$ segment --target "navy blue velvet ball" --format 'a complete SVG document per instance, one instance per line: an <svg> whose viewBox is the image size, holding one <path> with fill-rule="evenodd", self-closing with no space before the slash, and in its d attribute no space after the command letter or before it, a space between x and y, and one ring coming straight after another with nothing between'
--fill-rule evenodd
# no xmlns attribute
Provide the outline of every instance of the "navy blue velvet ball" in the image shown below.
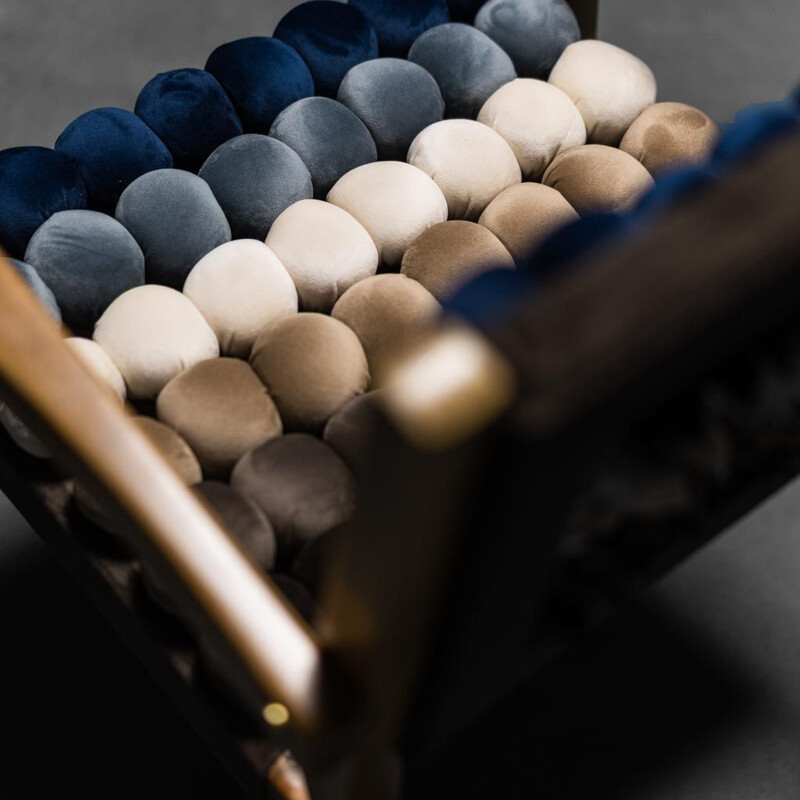
<svg viewBox="0 0 800 800"><path fill-rule="evenodd" d="M502 268L483 272L458 290L444 304L445 313L459 315L481 329L486 330L496 321L508 315L515 305L519 304L535 289L535 285L528 274L517 270Z"/></svg>
<svg viewBox="0 0 800 800"><path fill-rule="evenodd" d="M362 12L354 6L331 0L311 0L301 4L288 12L277 25L273 36L296 49L308 66L315 82L317 95L335 97L342 79L353 66L379 56L377 35Z"/></svg>
<svg viewBox="0 0 800 800"><path fill-rule="evenodd" d="M218 47L210 56L205 67L220 83L231 99L240 117L245 132L267 134L277 115L285 108L297 100L314 95L315 91L314 81L307 65L295 50L283 42L269 37L252 37L234 41Z"/></svg>
<svg viewBox="0 0 800 800"><path fill-rule="evenodd" d="M358 8L362 11L377 33L381 55L401 58L405 58L414 41L428 29L450 21L450 15L446 0L349 0L350 4Z"/></svg>
<svg viewBox="0 0 800 800"><path fill-rule="evenodd" d="M33 267L27 263L14 259L9 259L9 263L14 267L18 274L25 282L48 312L56 321L61 322L62 316L56 298L52 291L45 283Z"/></svg>
<svg viewBox="0 0 800 800"><path fill-rule="evenodd" d="M733 124L723 127L722 135L714 152L713 161L718 164L729 163L746 157L775 138L794 132L800 128L800 107L788 100L778 102L752 105L737 113Z"/></svg>
<svg viewBox="0 0 800 800"><path fill-rule="evenodd" d="M132 112L117 108L99 108L83 114L70 123L58 138L55 149L72 159L78 167L87 189L88 205L91 209L113 214L120 195L131 182L146 172L172 166L172 157L164 144L152 130Z"/></svg>
<svg viewBox="0 0 800 800"><path fill-rule="evenodd" d="M276 120L270 132L270 136L286 144L300 156L311 174L315 198L324 199L340 177L357 167L377 160L377 150L374 140L363 122L349 109L337 101L323 97L301 99L283 111Z"/></svg>
<svg viewBox="0 0 800 800"><path fill-rule="evenodd" d="M159 137L170 151L175 168L196 172L216 147L228 140L242 134L242 125L231 101L216 79L208 71L196 69L179 69L157 75L144 86L136 101L135 112Z"/></svg>
<svg viewBox="0 0 800 800"><path fill-rule="evenodd" d="M448 4L450 13L451 20L472 24L477 13L486 0L448 0Z"/></svg>
<svg viewBox="0 0 800 800"><path fill-rule="evenodd" d="M31 237L41 224L54 213L65 210L85 208L87 200L86 191L83 180L77 168L65 155L44 147L15 147L0 152L0 244L10 256L22 258Z"/></svg>
<svg viewBox="0 0 800 800"><path fill-rule="evenodd" d="M692 165L667 171L656 178L655 187L645 194L640 201L638 207L639 212L649 214L660 213L686 197L711 185L718 177L717 172L711 167L707 165Z"/></svg>

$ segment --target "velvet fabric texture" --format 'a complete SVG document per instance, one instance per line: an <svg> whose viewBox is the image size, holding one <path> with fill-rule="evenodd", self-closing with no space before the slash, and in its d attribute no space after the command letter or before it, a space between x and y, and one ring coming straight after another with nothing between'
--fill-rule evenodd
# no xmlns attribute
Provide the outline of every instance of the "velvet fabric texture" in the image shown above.
<svg viewBox="0 0 800 800"><path fill-rule="evenodd" d="M128 290L143 284L145 275L143 254L135 239L119 222L100 212L84 210L74 210L56 213L33 235L26 252L26 262L31 264L56 297L65 322L76 332L90 332L98 318L117 297Z"/></svg>
<svg viewBox="0 0 800 800"><path fill-rule="evenodd" d="M441 311L440 305L427 289L418 282L399 274L382 274L361 281L348 290L337 303L332 312L333 317L348 326L358 337L366 354L372 379L372 388L381 388L394 365L405 356L433 330Z"/></svg>
<svg viewBox="0 0 800 800"><path fill-rule="evenodd" d="M474 119L488 98L499 88L518 76L510 58L495 42L472 26L459 23L448 23L428 30L414 42L407 59L426 69L436 81L444 99L446 117Z"/></svg>
<svg viewBox="0 0 800 800"><path fill-rule="evenodd" d="M144 252L147 281L178 289L182 288L188 274L198 261L213 249L231 240L231 230L224 213L207 183L196 175L182 170L171 169L150 172L134 181L121 195L116 211L116 219L129 230Z"/></svg>
<svg viewBox="0 0 800 800"><path fill-rule="evenodd" d="M7 405L0 403L0 424L17 447L35 459L49 460L52 456L48 449L42 442L30 429Z"/></svg>
<svg viewBox="0 0 800 800"><path fill-rule="evenodd" d="M478 12L486 0L448 0L448 4L451 20L459 22L463 22L472 25Z"/></svg>
<svg viewBox="0 0 800 800"><path fill-rule="evenodd" d="M377 160L377 149L372 136L362 121L343 104L325 97L314 97L298 101L282 111L271 128L270 136L284 143L297 153L309 170L316 198L324 199L337 180L352 169Z"/></svg>
<svg viewBox="0 0 800 800"><path fill-rule="evenodd" d="M475 18L474 25L496 42L512 58L519 76L546 80L552 68L567 47L580 39L580 31L576 17L566 0L490 0L482 6Z"/></svg>
<svg viewBox="0 0 800 800"><path fill-rule="evenodd" d="M310 313L301 314L277 320L264 328L254 346L250 360L252 367L267 387L278 408L286 430L320 433L330 417L350 399L369 389L370 377L366 357L357 337L347 326L325 315Z"/></svg>
<svg viewBox="0 0 800 800"><path fill-rule="evenodd" d="M241 120L245 133L256 133L267 134L278 114L292 103L305 97L313 96L315 92L314 81L307 65L294 49L283 42L269 37L251 37L230 42L215 49L208 59L204 68L215 77L229 96Z"/></svg>
<svg viewBox="0 0 800 800"><path fill-rule="evenodd" d="M617 149L600 145L586 145L568 150L557 156L543 177L543 183L559 191L580 215L605 211L626 211L632 209L644 194L655 185L648 171L633 157Z"/></svg>
<svg viewBox="0 0 800 800"><path fill-rule="evenodd" d="M276 407L262 383L247 363L237 359L219 358L200 362L180 373L167 384L158 396L156 410L159 420L176 430L187 442L197 456L206 477L227 480L235 464L244 454L282 434L282 423Z"/></svg>
<svg viewBox="0 0 800 800"><path fill-rule="evenodd" d="M64 340L64 343L92 376L103 388L108 389L122 404L126 398L126 388L124 380L119 370L108 355L97 343L90 339L77 337L71 337Z"/></svg>
<svg viewBox="0 0 800 800"><path fill-rule="evenodd" d="M372 431L378 416L377 402L381 392L372 391L352 399L341 408L329 421L324 429L323 438L344 462L358 479L364 476L370 466Z"/></svg>
<svg viewBox="0 0 800 800"><path fill-rule="evenodd" d="M120 195L135 179L149 171L173 167L172 157L166 146L148 126L132 112L123 109L106 107L86 112L70 123L57 139L55 149L69 157L77 166L86 186L89 208L113 215Z"/></svg>
<svg viewBox="0 0 800 800"><path fill-rule="evenodd" d="M382 56L405 58L413 42L428 29L449 22L450 16L446 0L349 0L350 4L360 9L376 31Z"/></svg>
<svg viewBox="0 0 800 800"><path fill-rule="evenodd" d="M208 71L197 69L180 69L158 74L144 86L137 99L134 111L159 137L171 153L175 167L196 173L211 153L224 142L243 133L241 122L231 101L217 80Z"/></svg>
<svg viewBox="0 0 800 800"><path fill-rule="evenodd" d="M200 177L207 182L228 219L234 239L249 238L264 241L272 224L281 212L294 203L314 196L311 175L300 157L284 143L260 134L249 134L231 140L215 150L200 170Z"/></svg>
<svg viewBox="0 0 800 800"><path fill-rule="evenodd" d="M419 282L440 302L444 302L458 289L482 272L498 267L514 268L515 264L510 254L497 237L486 228L473 222L452 220L432 227L419 237L405 253L402 264L402 274Z"/></svg>
<svg viewBox="0 0 800 800"><path fill-rule="evenodd" d="M379 53L377 35L361 10L355 6L329 0L312 0L302 3L289 11L281 20L275 29L273 36L294 48L306 63L313 77L317 94L327 97L335 97L341 82L347 72L355 65L378 57Z"/></svg>
<svg viewBox="0 0 800 800"><path fill-rule="evenodd" d="M393 58L383 58L358 65L349 71L342 82L337 96L338 100L354 112L364 123L374 139L379 157L383 160L405 160L411 142L424 128L443 119L444 103L440 89L432 76L417 64Z"/></svg>
<svg viewBox="0 0 800 800"><path fill-rule="evenodd" d="M200 311L217 336L222 354L247 358L259 333L267 324L275 319L297 313L298 307L298 295L290 275L271 248L259 241L249 239L231 242L218 247L202 259L189 274L184 287L184 293Z"/></svg>
<svg viewBox="0 0 800 800"><path fill-rule="evenodd" d="M644 215L658 214L671 207L684 198L703 190L717 181L719 177L718 170L707 164L698 165L696 164L671 170L661 175L657 176L654 188L643 196L638 206L638 211Z"/></svg>
<svg viewBox="0 0 800 800"><path fill-rule="evenodd" d="M488 332L497 321L507 316L514 308L534 290L534 285L529 276L520 270L510 270L502 268L483 273L457 291L447 302L446 311L449 315L461 316L479 329Z"/></svg>
<svg viewBox="0 0 800 800"><path fill-rule="evenodd" d="M500 135L487 126L472 120L455 119L440 122L428 127L417 136L409 149L408 162L430 176L440 188L447 201L449 219L477 220L491 201L507 187L521 182L521 171L513 151Z"/></svg>
<svg viewBox="0 0 800 800"><path fill-rule="evenodd" d="M379 261L378 251L370 236L360 223L347 212L330 203L317 200L303 200L287 208L274 223L267 238L267 244L278 256L294 282L304 311L329 312L341 294L358 281L376 273Z"/></svg>
<svg viewBox="0 0 800 800"><path fill-rule="evenodd" d="M0 151L0 244L12 258L22 258L31 237L41 224L57 212L85 208L87 201L86 188L77 167L65 155L43 147L16 147Z"/></svg>
<svg viewBox="0 0 800 800"><path fill-rule="evenodd" d="M790 100L781 102L757 104L750 106L737 113L734 123L726 127L715 149L713 159L715 164L724 165L736 162L747 157L768 142L785 135L796 132L800 126L800 106Z"/></svg>
<svg viewBox="0 0 800 800"><path fill-rule="evenodd" d="M62 320L61 312L54 294L42 279L38 273L31 265L16 259L9 259L8 261L15 269L17 273L25 282L50 315L60 324Z"/></svg>

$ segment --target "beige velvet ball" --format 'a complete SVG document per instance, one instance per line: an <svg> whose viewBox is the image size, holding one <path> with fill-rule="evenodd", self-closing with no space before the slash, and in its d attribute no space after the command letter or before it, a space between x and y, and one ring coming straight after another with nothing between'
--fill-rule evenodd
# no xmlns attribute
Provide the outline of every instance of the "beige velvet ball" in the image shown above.
<svg viewBox="0 0 800 800"><path fill-rule="evenodd" d="M263 327L272 320L298 312L297 292L291 277L277 255L264 243L251 239L231 241L216 248L197 263L188 276L184 286L184 293L201 312L217 336L222 354L244 358L248 357L257 336Z"/></svg>
<svg viewBox="0 0 800 800"><path fill-rule="evenodd" d="M476 220L491 201L506 188L521 181L520 167L512 150L503 138L490 128L476 121L463 119L452 119L436 123L423 130L412 143L408 155L408 162L430 176L437 184L447 200L449 217L453 219Z"/></svg>
<svg viewBox="0 0 800 800"><path fill-rule="evenodd" d="M583 40L568 46L551 72L549 82L565 92L574 102L584 119L589 142L617 146L632 123L645 109L656 101L657 85L652 71L645 63L630 53L609 43L593 40Z"/></svg>
<svg viewBox="0 0 800 800"><path fill-rule="evenodd" d="M397 269L408 246L429 227L447 220L448 214L447 200L435 182L421 170L407 163L391 161L364 165L348 173L339 180L328 195L328 201L350 213L368 232L377 246L381 262L387 268Z"/></svg>
<svg viewBox="0 0 800 800"><path fill-rule="evenodd" d="M315 313L301 313L269 324L258 337L251 356L251 365L268 390L278 409L287 431L321 432L328 419L350 399L368 390L370 382L370 374L364 350L356 335L345 325L330 317Z"/></svg>
<svg viewBox="0 0 800 800"><path fill-rule="evenodd" d="M649 172L636 159L618 149L601 145L587 145L566 151L556 158L543 177L543 183L559 191L580 215L594 212L625 211L633 207L645 192L653 188L654 182Z"/></svg>
<svg viewBox="0 0 800 800"><path fill-rule="evenodd" d="M126 398L126 388L124 378L108 354L95 342L89 339L77 337L72 337L64 340L65 344L98 382L112 391L115 396L123 403Z"/></svg>
<svg viewBox="0 0 800 800"><path fill-rule="evenodd" d="M494 129L510 146L519 163L524 181L539 180L555 156L566 149L586 143L586 127L579 111L573 102L561 89L541 80L523 78L512 81L499 89L489 98L480 111L478 121Z"/></svg>
<svg viewBox="0 0 800 800"><path fill-rule="evenodd" d="M356 282L376 273L379 261L378 251L368 232L356 219L343 209L326 202L308 199L297 202L284 211L273 224L267 238L267 244L279 257L294 281L303 310L329 313L341 294Z"/></svg>

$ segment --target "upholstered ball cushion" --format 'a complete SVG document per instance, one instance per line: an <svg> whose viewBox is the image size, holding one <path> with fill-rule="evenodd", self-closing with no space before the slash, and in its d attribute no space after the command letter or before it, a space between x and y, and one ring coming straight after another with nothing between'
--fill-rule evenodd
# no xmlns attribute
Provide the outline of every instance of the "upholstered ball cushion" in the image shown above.
<svg viewBox="0 0 800 800"><path fill-rule="evenodd" d="M405 58L412 44L423 32L435 26L448 22L450 18L446 0L350 0L350 4L362 10L378 35L381 55Z"/></svg>
<svg viewBox="0 0 800 800"><path fill-rule="evenodd" d="M184 369L196 363L219 355L219 348L215 334L189 299L177 291L163 286L147 285L130 290L119 297L108 308L96 325L94 339L109 355L123 375L130 397L134 399L154 399L167 383Z"/></svg>
<svg viewBox="0 0 800 800"><path fill-rule="evenodd" d="M64 340L65 344L75 356L100 385L110 390L120 401L124 402L126 398L126 386L121 373L109 356L97 343L90 339L78 337L71 337Z"/></svg>
<svg viewBox="0 0 800 800"><path fill-rule="evenodd" d="M384 162L362 166L344 176L335 184L327 200L350 213L368 232L377 246L382 264L389 269L399 267L403 254L410 244L429 227L447 219L448 213L447 201L437 184L420 169L402 162Z"/></svg>
<svg viewBox="0 0 800 800"><path fill-rule="evenodd" d="M89 207L113 215L119 196L132 181L149 171L173 167L170 151L153 131L132 112L118 108L100 108L82 114L69 124L56 141L55 149L72 159L77 165L86 187Z"/></svg>
<svg viewBox="0 0 800 800"><path fill-rule="evenodd" d="M344 405L329 421L324 430L323 438L333 449L357 477L363 476L370 465L372 435L375 422L378 414L377 405L380 392L372 391L354 398Z"/></svg>
<svg viewBox="0 0 800 800"><path fill-rule="evenodd" d="M637 57L609 43L593 40L585 40L569 45L550 74L549 82L564 91L577 106L585 122L589 142L617 146L626 131L641 113L656 101L657 87L655 78L649 67Z"/></svg>
<svg viewBox="0 0 800 800"><path fill-rule="evenodd" d="M430 228L415 241L405 253L402 264L402 273L420 283L441 302L448 298L459 288L480 273L499 267L515 268L512 256L497 237L486 228L473 222L451 220Z"/></svg>
<svg viewBox="0 0 800 800"><path fill-rule="evenodd" d="M351 518L355 510L356 496L355 479L345 465L328 445L308 435L292 434L273 440L243 457L233 471L231 483L234 489L252 498L263 510L273 525L278 540L279 552L289 556L294 555L307 543L342 525Z"/></svg>
<svg viewBox="0 0 800 800"><path fill-rule="evenodd" d="M518 160L525 180L539 180L555 156L566 149L586 143L586 128L580 113L570 98L561 90L543 81L532 79L517 79L499 89L485 104L478 115L478 120L494 129L510 145Z"/></svg>
<svg viewBox="0 0 800 800"><path fill-rule="evenodd" d="M355 113L364 123L372 135L381 159L405 160L409 146L418 133L429 125L442 120L444 113L444 101L440 90L433 76L417 64L393 58L381 58L358 65L349 71L340 85L337 99Z"/></svg>
<svg viewBox="0 0 800 800"><path fill-rule="evenodd" d="M144 254L147 281L181 289L190 270L204 256L215 248L231 240L231 230L224 213L207 183L196 175L182 170L171 169L150 172L134 181L123 193L117 206L116 217L130 232L139 244Z"/></svg>
<svg viewBox="0 0 800 800"><path fill-rule="evenodd" d="M578 218L578 214L560 192L542 184L534 183L524 183L510 187L493 200L481 216L479 223L492 232L504 244L518 265L551 232Z"/></svg>
<svg viewBox="0 0 800 800"><path fill-rule="evenodd" d="M488 0L475 17L475 26L499 44L511 57L520 76L545 79L567 46L580 39L580 32L576 17L566 0Z"/></svg>
<svg viewBox="0 0 800 800"><path fill-rule="evenodd" d="M30 264L14 259L9 259L9 263L14 267L17 273L23 280L51 316L59 323L62 321L62 315L55 296L52 291L44 282L36 270Z"/></svg>
<svg viewBox="0 0 800 800"><path fill-rule="evenodd" d="M38 459L50 459L52 456L49 450L44 444L18 416L6 404L0 403L0 423L16 446L29 455Z"/></svg>
<svg viewBox="0 0 800 800"><path fill-rule="evenodd" d="M333 309L333 317L344 323L353 330L362 344L368 360L373 388L379 388L384 382L393 365L421 341L423 337L433 329L441 311L441 307L432 294L418 282L399 274L384 274L368 278L356 284L344 294Z"/></svg>
<svg viewBox="0 0 800 800"><path fill-rule="evenodd" d="M303 200L287 208L274 223L267 238L267 243L279 257L295 284L303 309L309 311L329 312L341 294L358 281L376 273L379 260L378 251L371 237L359 222L347 212L335 205L317 200Z"/></svg>
<svg viewBox="0 0 800 800"><path fill-rule="evenodd" d="M75 210L56 213L35 233L28 246L25 261L32 265L56 297L66 323L76 331L90 331L97 320L113 300L126 291L142 284L145 276L144 259L141 249L133 237L121 224L105 214L86 210Z"/></svg>
<svg viewBox="0 0 800 800"><path fill-rule="evenodd" d="M291 46L299 53L311 71L318 95L334 97L345 74L355 65L379 57L377 34L358 7L331 0L312 0L302 3L289 11L276 26L273 36Z"/></svg>
<svg viewBox="0 0 800 800"><path fill-rule="evenodd" d="M65 155L43 147L17 147L0 151L0 244L11 257L22 258L31 237L41 224L58 211L86 208L87 196L83 180L76 166Z"/></svg>
<svg viewBox="0 0 800 800"><path fill-rule="evenodd" d="M266 386L277 406L287 430L320 432L330 417L352 397L362 393L368 389L370 379L367 360L359 340L347 326L327 316L311 313L303 313L277 320L266 326L256 341L251 357L251 365Z"/></svg>
<svg viewBox="0 0 800 800"><path fill-rule="evenodd" d="M517 77L515 68L510 58L499 46L483 33L470 25L459 23L448 23L428 30L413 43L408 59L426 69L436 79L445 103L446 117L474 119L487 99L503 85Z"/></svg>
<svg viewBox="0 0 800 800"><path fill-rule="evenodd" d="M689 164L704 162L710 157L719 138L719 126L700 110L682 103L665 102L655 104L645 109L626 132L619 147L638 160L654 175L669 169Z"/></svg>
<svg viewBox="0 0 800 800"><path fill-rule="evenodd" d="M375 142L363 122L345 106L334 100L324 97L314 97L298 101L282 111L271 128L270 136L286 144L298 154L308 169L312 179L315 197L324 199L337 180L352 169L377 160L377 152Z"/></svg>
<svg viewBox="0 0 800 800"><path fill-rule="evenodd" d="M287 270L273 251L260 241L247 239L227 243L214 250L202 259L189 274L184 287L184 293L201 312L217 336L222 354L247 358L259 333L265 325L274 319L296 313L298 309L297 291Z"/></svg>
<svg viewBox="0 0 800 800"><path fill-rule="evenodd" d="M207 181L228 219L234 238L251 238L264 240L273 222L282 211L293 203L314 196L311 176L303 161L290 147L275 139L258 134L248 134L231 140L215 150L200 170L200 177Z"/></svg>
<svg viewBox="0 0 800 800"><path fill-rule="evenodd" d="M448 204L448 212L451 219L477 220L488 204L504 189L521 181L520 168L513 152L503 138L487 126L472 120L453 119L440 122L428 127L418 135L409 149L408 162L430 176L443 192Z"/></svg>
<svg viewBox="0 0 800 800"><path fill-rule="evenodd" d="M282 424L275 405L264 386L247 363L237 359L221 358L200 362L180 373L169 382L158 396L156 408L158 419L173 428L188 442L200 461L205 477L227 479L235 464L243 455L282 433Z"/></svg>
<svg viewBox="0 0 800 800"><path fill-rule="evenodd" d="M543 178L543 183L559 191L580 215L602 211L622 211L632 208L645 193L655 185L648 171L633 157L617 149L601 145L585 145L564 152L555 158Z"/></svg>
<svg viewBox="0 0 800 800"><path fill-rule="evenodd" d="M242 125L231 101L217 80L208 71L197 69L180 69L158 74L145 85L138 96L134 111L159 137L169 150L176 168L197 172L214 149L229 139L242 134Z"/></svg>
<svg viewBox="0 0 800 800"><path fill-rule="evenodd" d="M283 42L269 37L252 37L234 41L217 47L208 58L205 69L213 75L226 91L239 115L245 132L267 134L278 113L297 100L314 95L314 80L304 61L294 49Z"/></svg>

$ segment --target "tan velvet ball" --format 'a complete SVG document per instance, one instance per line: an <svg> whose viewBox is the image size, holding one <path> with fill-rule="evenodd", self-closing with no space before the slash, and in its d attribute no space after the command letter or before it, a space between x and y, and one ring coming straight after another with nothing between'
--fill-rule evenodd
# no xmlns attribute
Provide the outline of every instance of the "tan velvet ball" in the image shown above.
<svg viewBox="0 0 800 800"><path fill-rule="evenodd" d="M559 191L580 215L595 212L628 210L637 203L641 196L653 186L654 182L648 171L633 157L615 148L599 145L588 145L567 150L555 159L544 175L543 183Z"/></svg>
<svg viewBox="0 0 800 800"><path fill-rule="evenodd" d="M417 239L406 252L402 264L402 274L419 282L439 301L443 302L472 278L481 273L497 267L514 268L515 264L509 252L498 238L486 228L476 223L459 220L453 220L431 227Z"/></svg>
<svg viewBox="0 0 800 800"><path fill-rule="evenodd" d="M282 434L282 423L276 407L261 381L248 364L237 359L222 358L199 362L171 380L159 395L156 408L158 418L178 432L188 443L198 457L206 477L226 480L236 463L245 453Z"/></svg>
<svg viewBox="0 0 800 800"><path fill-rule="evenodd" d="M705 161L711 154L720 134L718 125L700 109L681 103L666 102L655 104L646 109L633 123L624 136L619 148L637 159L654 175L672 168Z"/></svg>
<svg viewBox="0 0 800 800"><path fill-rule="evenodd" d="M381 386L393 364L405 355L434 328L442 308L431 293L416 281L399 274L382 274L361 281L345 293L333 309L333 317L344 323L355 332L362 344L369 363L373 389Z"/></svg>
<svg viewBox="0 0 800 800"><path fill-rule="evenodd" d="M321 432L328 419L351 398L364 392L369 388L370 374L364 350L356 335L343 323L324 315L313 313L302 313L295 316L281 319L269 324L258 337L251 356L251 365L266 387L278 408L285 427L289 431Z"/></svg>
<svg viewBox="0 0 800 800"><path fill-rule="evenodd" d="M490 204L480 218L479 223L493 233L507 249L518 264L531 253L549 234L568 223L577 219L579 215L561 193L550 187L537 183L524 183L505 190Z"/></svg>

